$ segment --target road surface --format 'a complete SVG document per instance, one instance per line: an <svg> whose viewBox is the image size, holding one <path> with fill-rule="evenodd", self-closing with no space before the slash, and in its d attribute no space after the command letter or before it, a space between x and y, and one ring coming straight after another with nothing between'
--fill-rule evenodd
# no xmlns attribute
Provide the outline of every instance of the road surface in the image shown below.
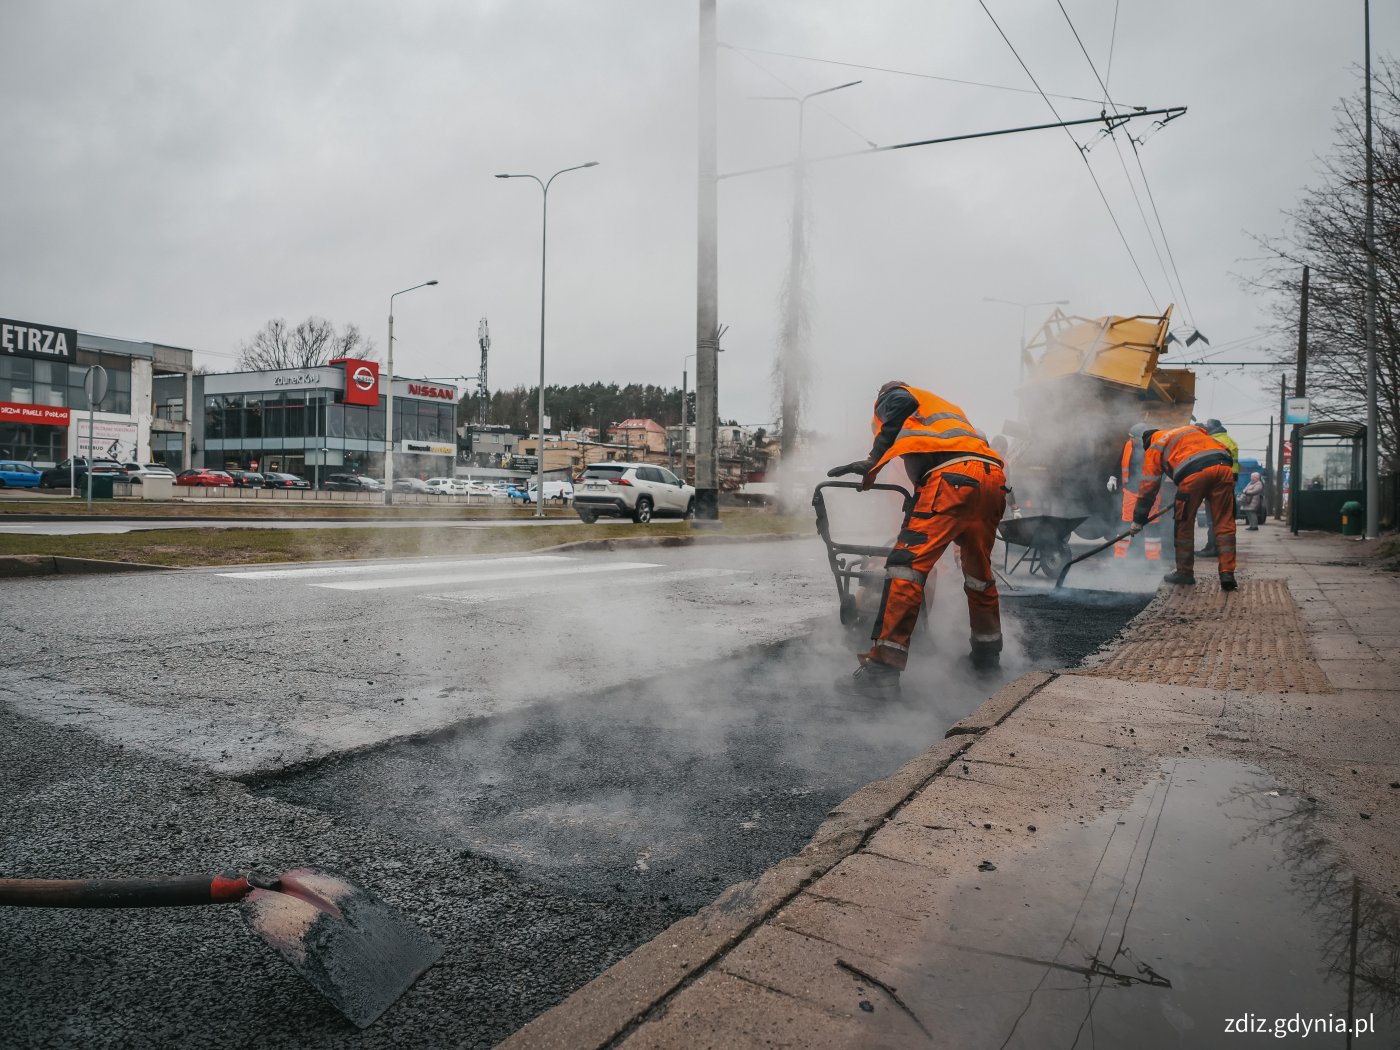
<svg viewBox="0 0 1400 1050"><path fill-rule="evenodd" d="M902 764L1007 679L1030 667L1072 663L1112 635L1146 602L1146 594L1007 592L1007 665L1000 679L977 679L960 669L967 631L959 577L941 590L900 704L876 705L838 697L830 685L862 643L835 624L835 592L819 543L808 540L589 553L320 565L10 581L1 629L8 662L0 677L0 787L10 802L0 852L5 872L39 876L197 872L316 863L342 871L402 909L444 944L447 956L358 1041L364 1045L489 1046L678 918L800 847L835 801ZM210 908L147 913L0 912L8 964L0 974L10 1036L20 1046L205 1045L338 1046L351 1028L241 927L236 913Z"/></svg>

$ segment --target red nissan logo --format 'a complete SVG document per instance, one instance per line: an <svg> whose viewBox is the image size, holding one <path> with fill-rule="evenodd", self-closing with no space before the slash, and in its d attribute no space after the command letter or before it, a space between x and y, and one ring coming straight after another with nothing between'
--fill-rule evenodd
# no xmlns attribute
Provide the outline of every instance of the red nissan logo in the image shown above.
<svg viewBox="0 0 1400 1050"><path fill-rule="evenodd" d="M375 387L377 377L368 366L362 365L355 369L352 375L352 379L356 387L362 391L369 392Z"/></svg>

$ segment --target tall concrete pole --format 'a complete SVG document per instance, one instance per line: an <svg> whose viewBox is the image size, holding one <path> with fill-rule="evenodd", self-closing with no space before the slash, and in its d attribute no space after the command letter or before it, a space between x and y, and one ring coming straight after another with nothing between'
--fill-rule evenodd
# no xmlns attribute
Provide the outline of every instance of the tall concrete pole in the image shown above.
<svg viewBox="0 0 1400 1050"><path fill-rule="evenodd" d="M718 322L717 223L716 0L699 0L697 253L696 406L697 447L695 464L696 518L718 521L718 379L717 372Z"/></svg>
<svg viewBox="0 0 1400 1050"><path fill-rule="evenodd" d="M1285 461L1284 454L1286 418L1287 384L1287 375L1283 373L1280 377L1280 405L1278 429L1278 444L1279 452L1277 473L1273 480L1274 511L1273 515L1276 520L1282 520L1283 514L1283 469Z"/></svg>
<svg viewBox="0 0 1400 1050"><path fill-rule="evenodd" d="M1365 233L1366 268L1366 367L1367 435L1365 474L1366 539L1378 539L1380 502L1379 473L1379 428L1377 390L1376 313L1376 275L1374 225L1374 183L1372 129L1372 87L1369 0L1365 0L1365 98L1366 202Z"/></svg>
<svg viewBox="0 0 1400 1050"><path fill-rule="evenodd" d="M1304 265L1301 284L1298 341L1296 364L1295 397L1306 397L1308 308L1309 304L1309 267ZM1301 487L1301 478L1303 458L1298 425L1294 425L1292 432L1292 455L1290 477L1290 511L1289 518L1293 535L1298 533L1297 512L1297 500Z"/></svg>

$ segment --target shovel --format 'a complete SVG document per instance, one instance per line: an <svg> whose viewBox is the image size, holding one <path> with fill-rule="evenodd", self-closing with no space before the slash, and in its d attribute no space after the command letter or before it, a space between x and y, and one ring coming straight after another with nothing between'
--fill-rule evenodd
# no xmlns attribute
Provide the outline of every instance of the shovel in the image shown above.
<svg viewBox="0 0 1400 1050"><path fill-rule="evenodd" d="M1057 590L1061 588L1069 571L1075 564L1092 557L1115 545L1116 543L1133 535L1132 530L1127 530L1103 543L1103 544L1073 558L1066 563L1059 573L1054 589ZM1173 508L1169 506L1163 508L1148 518L1146 523L1150 523L1163 515Z"/></svg>
<svg viewBox="0 0 1400 1050"><path fill-rule="evenodd" d="M260 874L131 879L0 879L0 906L111 908L239 904L247 925L359 1029L371 1024L442 956L442 949L415 925L402 918L369 893L327 870L299 867L276 876Z"/></svg>

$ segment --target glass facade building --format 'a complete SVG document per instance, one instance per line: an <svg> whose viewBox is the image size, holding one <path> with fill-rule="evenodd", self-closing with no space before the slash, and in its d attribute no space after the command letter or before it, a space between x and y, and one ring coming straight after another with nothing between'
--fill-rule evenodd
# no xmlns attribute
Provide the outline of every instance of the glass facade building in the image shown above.
<svg viewBox="0 0 1400 1050"><path fill-rule="evenodd" d="M196 443L202 466L218 469L252 469L303 474L310 468L328 467L382 478L385 437L385 399L381 392L378 405L341 404L343 374L332 366L298 373L265 372L196 376L196 386L202 388L197 404ZM430 387L448 396L412 396L396 388L412 386L403 380L395 384L394 437L396 474L451 474L456 450L455 421L457 402L453 388ZM277 389L278 383L303 387Z"/></svg>

